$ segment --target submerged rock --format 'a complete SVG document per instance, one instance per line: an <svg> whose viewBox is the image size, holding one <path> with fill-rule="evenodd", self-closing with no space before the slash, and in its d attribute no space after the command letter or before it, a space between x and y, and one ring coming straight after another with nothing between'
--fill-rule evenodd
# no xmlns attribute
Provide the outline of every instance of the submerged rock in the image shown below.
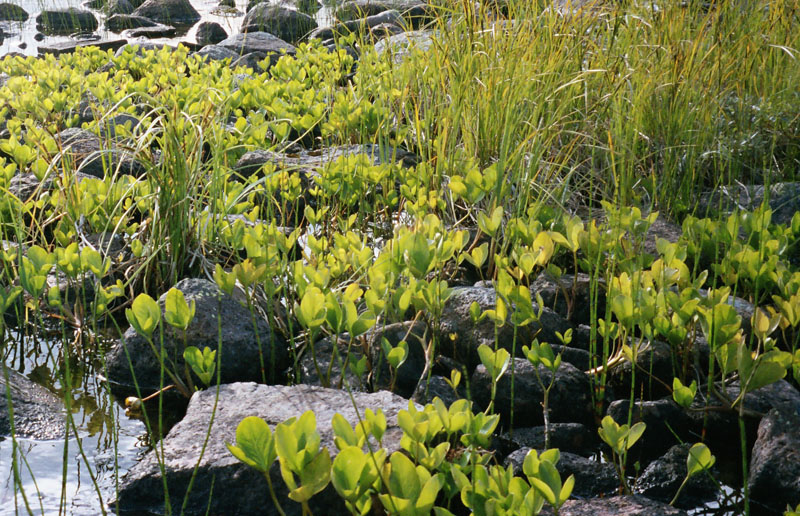
<svg viewBox="0 0 800 516"><path fill-rule="evenodd" d="M27 11L18 5L10 3L0 3L0 21L25 21L30 17Z"/></svg>
<svg viewBox="0 0 800 516"><path fill-rule="evenodd" d="M278 5L264 2L258 4L248 11L243 20L241 28L241 33L256 32L268 32L289 43L296 44L305 38L317 25L312 16Z"/></svg>
<svg viewBox="0 0 800 516"><path fill-rule="evenodd" d="M98 28L98 22L94 15L89 11L72 8L66 9L44 10L36 17L37 28L46 34L61 34L79 31L92 32Z"/></svg>
<svg viewBox="0 0 800 516"><path fill-rule="evenodd" d="M267 322L257 317L255 329L250 311L229 295L220 291L216 284L204 279L184 279L174 287L182 291L188 303L196 302L196 313L184 336L182 332L162 322L164 335L163 346L166 362L179 377L184 378L185 363L182 355L185 346L195 346L202 350L206 346L216 351L221 343L221 378L223 383L238 381L281 381L284 377L284 371L288 363L288 350L282 338L271 331ZM107 357L108 377L113 387L121 392L134 393L134 379L131 368L143 395L159 389L161 370L160 362L147 340L137 334L133 328L129 328L111 350ZM165 294L158 299L162 310L166 298ZM158 331L155 336L155 346L160 347ZM165 375L165 382L170 383L169 378Z"/></svg>
<svg viewBox="0 0 800 516"><path fill-rule="evenodd" d="M779 512L785 510L787 505L793 508L800 504L800 409L786 404L777 409L772 409L762 420L759 426L756 441L753 447L748 481L751 498Z"/></svg>
<svg viewBox="0 0 800 516"><path fill-rule="evenodd" d="M33 382L23 375L0 363L0 395L2 399L0 406L0 437L10 435L12 423L8 410L9 399L13 410L13 427L15 435L19 437L42 440L63 438L65 432L64 419L64 405L60 398L45 388Z"/></svg>
<svg viewBox="0 0 800 516"><path fill-rule="evenodd" d="M201 17L188 0L147 0L136 9L132 14L149 18L159 23L167 25L177 25L182 26L191 25L199 21Z"/></svg>
<svg viewBox="0 0 800 516"><path fill-rule="evenodd" d="M264 476L254 469L243 464L227 450L225 443L235 443L235 430L240 421L249 416L261 417L273 428L279 423L310 410L314 411L322 447L327 447L332 457L337 454L331 423L334 413L340 413L353 427L367 409L384 411L388 425L382 443L389 453L398 449L402 431L395 423L398 411L408 408L408 401L385 391L372 394L353 392L351 397L346 391L301 385L291 387L258 385L251 383L237 383L220 386L218 402L214 389L198 392L192 397L185 418L171 429L163 441L163 460L170 500L175 504L187 498L184 514L245 514L278 515L270 498ZM122 480L118 501L120 514L164 514L164 495L162 471L154 452L150 451ZM309 505L314 514L347 514L343 501L330 484L324 490L311 498ZM301 506L290 500L276 460L269 471L277 497L287 515L301 515ZM190 483L192 487L190 495L186 497ZM210 420L216 408L213 425Z"/></svg>

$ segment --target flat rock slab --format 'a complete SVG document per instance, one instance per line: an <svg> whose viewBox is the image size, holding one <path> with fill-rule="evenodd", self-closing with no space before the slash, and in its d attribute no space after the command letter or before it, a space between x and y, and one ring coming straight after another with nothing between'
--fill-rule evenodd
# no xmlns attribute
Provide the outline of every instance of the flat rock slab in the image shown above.
<svg viewBox="0 0 800 516"><path fill-rule="evenodd" d="M296 53L296 48L292 45L281 39L267 32L249 32L245 34L240 33L227 38L217 44L220 46L232 50L240 55L247 54L253 52L263 52L278 56L282 54L293 55Z"/></svg>
<svg viewBox="0 0 800 516"><path fill-rule="evenodd" d="M40 55L51 54L58 55L71 53L80 48L91 47L96 47L103 51L112 50L116 50L126 44L128 40L122 39L113 39L111 40L85 41L72 41L55 43L38 47L38 51Z"/></svg>
<svg viewBox="0 0 800 516"><path fill-rule="evenodd" d="M17 372L0 364L0 395L2 395L2 406L0 406L0 436L7 436L11 434L11 421L8 410L8 402L10 398L14 414L13 422L15 436L19 437L43 440L63 438L64 432L64 407L62 401L56 395Z"/></svg>
<svg viewBox="0 0 800 516"><path fill-rule="evenodd" d="M607 498L596 498L588 500L568 500L558 513L562 516L687 516L686 512L662 503L650 500L640 496L631 496L627 495Z"/></svg>
<svg viewBox="0 0 800 516"><path fill-rule="evenodd" d="M388 424L382 443L389 453L398 449L403 430L395 425L398 411L408 408L408 401L385 391L372 394L354 392L352 397L345 391L303 385L291 386L269 386L250 383L236 383L221 386L217 403L214 389L196 393L191 399L185 418L170 430L163 442L164 469L172 508L181 507L196 466L197 472L183 514L278 515L269 495L266 481L262 474L238 461L226 448L225 443L235 443L235 428L244 417L257 416L267 421L271 428L292 417L297 417L309 410L314 410L322 447L327 447L333 457L337 453L330 423L334 414L340 412L353 426L366 409L383 410ZM118 501L120 514L165 514L162 474L155 453L151 451L129 471L121 483ZM347 514L343 502L329 485L309 501L314 514ZM298 515L302 513L300 505L290 500L276 460L269 472L278 497L287 515ZM209 431L209 424L216 405L216 415ZM205 451L203 445L207 431L209 435ZM354 404L358 407L358 416Z"/></svg>

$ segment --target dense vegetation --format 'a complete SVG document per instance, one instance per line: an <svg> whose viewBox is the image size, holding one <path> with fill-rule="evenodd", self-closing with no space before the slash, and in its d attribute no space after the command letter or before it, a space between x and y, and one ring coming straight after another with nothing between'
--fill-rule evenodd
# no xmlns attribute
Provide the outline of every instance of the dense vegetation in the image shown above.
<svg viewBox="0 0 800 516"><path fill-rule="evenodd" d="M665 387L683 408L722 399L723 408L737 414L744 446L745 394L783 378L800 382L800 213L774 225L768 203L753 212L733 212L703 194L725 185L786 183L797 179L800 166L799 5L790 0L768 2L603 6L565 15L532 2L511 2L502 9L465 2L441 4L430 47L393 60L390 53L377 54L364 34L341 38L339 51L329 51L314 40L260 73L190 56L186 49L108 54L91 48L57 58L5 58L0 67L7 77L0 91L0 114L7 130L0 142L0 226L3 238L0 307L4 310L3 357L11 353L13 338L56 326L63 337L61 375L70 374L68 357L101 370L107 337L118 338L129 323L157 348L162 310L153 300L185 277L211 277L225 293L238 289L254 318L264 318L287 340L295 368L277 382L296 382L298 357L322 337L344 335L351 343L374 328L401 321L423 321L434 335L424 353L430 365L451 337L437 330L453 286L488 280L498 295L492 309L470 308L473 319L516 330L538 321L542 304L528 286L542 273L566 279L567 319L571 316L580 272L590 279L590 376L599 431L620 474L622 490L630 490L626 452L646 429L602 418L609 371L650 352L650 341L668 342L674 367ZM367 514L375 504L394 514L446 514L466 507L478 514L535 514L547 503L557 510L570 495L570 481L555 474L558 451L529 454L521 477L491 462L489 437L500 424L492 400L484 414L462 401L447 408L440 401L403 415L404 453L362 452L368 434L380 441L380 421L334 427L341 451L333 458L321 451L309 413L272 432L263 422L245 420L231 451L245 462L265 472L276 458L297 502L304 502L331 482L354 513ZM475 362L488 369L494 387L517 355L556 373L561 360L549 345L570 344L571 332L550 343L501 339L478 349ZM218 378L213 351L191 348L185 356L195 373L165 365L165 380L187 395ZM80 175L76 155L63 138L64 130L79 127L96 135L101 141L100 174ZM371 143L381 160L364 153L341 153L310 169L280 164L313 151ZM163 324L186 329L194 311L176 290L168 293ZM680 224L683 234L673 243L647 233L659 215ZM246 151L271 150L278 157L254 170L235 166ZM701 474L715 462L706 444L693 447L688 471ZM384 353L394 373L409 355L404 342ZM335 356L357 376L368 376L373 363ZM649 371L633 368L625 398L641 398L637 376ZM746 320L728 300L732 294L755 306ZM314 361L318 379L327 387L332 378ZM455 370L449 380L456 391L463 371ZM702 345L707 349L702 363L691 353ZM750 510L745 487L740 510ZM741 464L746 487L747 452ZM345 45L359 50L357 62Z"/></svg>

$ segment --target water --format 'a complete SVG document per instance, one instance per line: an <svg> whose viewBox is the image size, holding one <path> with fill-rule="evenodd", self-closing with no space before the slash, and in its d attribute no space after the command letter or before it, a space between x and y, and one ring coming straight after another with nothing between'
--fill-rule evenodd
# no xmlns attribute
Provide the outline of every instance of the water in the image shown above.
<svg viewBox="0 0 800 516"><path fill-rule="evenodd" d="M105 391L94 373L93 365L74 361L72 374L80 378L77 386L70 391L73 409L74 428L70 427L70 438L45 441L17 439L17 453L21 482L15 484L12 464L13 442L10 437L0 441L0 516L30 514L22 495L23 491L32 514L98 515L108 511L108 503L115 499L117 482L147 450L145 425L139 421L127 418L122 407ZM12 333L12 338L18 342L8 346L6 356L1 357L6 363L64 398L64 392L58 379L61 375L59 355L61 344L56 340L40 341ZM94 475L97 485L92 481Z"/></svg>
<svg viewBox="0 0 800 516"><path fill-rule="evenodd" d="M22 6L31 15L26 22L0 22L0 26L6 37L0 45L0 56L13 52L28 55L37 55L39 47L73 40L68 36L47 36L40 42L33 39L37 32L35 18L43 9L60 9L72 7L83 9L88 9L83 5L86 0L4 0ZM201 21L210 21L219 23L229 35L238 34L248 0L236 0L236 8L233 12L219 8L219 0L191 0L192 4L202 17ZM195 42L196 24L185 33L172 38L156 38L140 41L149 41L174 45L181 41ZM117 39L120 35L105 29L105 16L101 11L92 10L99 22L98 34L103 39ZM331 25L333 7L323 6L315 15L315 19L320 26ZM280 3L279 0L269 0L273 3ZM129 39L130 43L136 41Z"/></svg>

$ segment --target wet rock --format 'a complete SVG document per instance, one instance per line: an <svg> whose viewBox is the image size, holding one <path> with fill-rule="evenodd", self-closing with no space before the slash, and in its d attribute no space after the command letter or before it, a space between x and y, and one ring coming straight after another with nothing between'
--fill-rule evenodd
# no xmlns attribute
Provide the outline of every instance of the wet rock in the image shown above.
<svg viewBox="0 0 800 516"><path fill-rule="evenodd" d="M591 279L588 274L581 273L577 275L565 274L557 278L545 271L540 274L530 286L531 296L535 302L537 293L541 296L544 306L553 310L566 319L574 324L591 324L591 290ZM602 317L605 313L605 289L602 280L598 288L598 300L596 308L596 317Z"/></svg>
<svg viewBox="0 0 800 516"><path fill-rule="evenodd" d="M649 464L637 480L634 488L635 492L651 499L669 503L678 491L687 473L687 460L691 444L685 444L672 446L665 455ZM676 503L677 506L690 509L716 499L717 488L713 480L705 473L698 473L691 477L682 491Z"/></svg>
<svg viewBox="0 0 800 516"><path fill-rule="evenodd" d="M336 9L335 16L337 20L344 22L379 14L385 11L392 10L398 11L402 16L404 20L410 23L412 27L417 28L423 23L434 18L435 13L432 7L426 2L418 0L351 0L343 3Z"/></svg>
<svg viewBox="0 0 800 516"><path fill-rule="evenodd" d="M333 337L327 337L314 343L313 347L307 345L299 361L299 380L300 384L334 388L339 389L352 389L358 391L368 391L368 384L366 376L358 377L348 363L356 364L364 355L361 340L350 341L347 335L342 335L337 341L336 356L333 352Z"/></svg>
<svg viewBox="0 0 800 516"><path fill-rule="evenodd" d="M372 366L371 381L373 388L388 390L407 398L411 397L419 383L426 364L425 350L431 339L430 331L423 322L401 322L374 329L368 333L367 338L369 345ZM392 380L393 374L387 361L383 343L384 338L389 347L396 347L402 341L406 341L408 353L405 361L394 374L394 383Z"/></svg>
<svg viewBox="0 0 800 516"><path fill-rule="evenodd" d="M199 21L201 17L188 0L147 0L134 11L134 15L146 17L164 25L183 26L191 25Z"/></svg>
<svg viewBox="0 0 800 516"><path fill-rule="evenodd" d="M563 481L571 475L575 475L575 484L573 490L573 496L587 497L615 493L619 486L619 481L614 466L609 463L600 463L572 453L561 451L559 460L556 467ZM525 447L511 453L506 460L505 465L512 465L515 474L522 474L522 467L526 456L531 448Z"/></svg>
<svg viewBox="0 0 800 516"><path fill-rule="evenodd" d="M30 17L27 11L18 5L11 3L0 3L0 21L25 21Z"/></svg>
<svg viewBox="0 0 800 516"><path fill-rule="evenodd" d="M599 444L599 438L597 432L582 424L576 423L552 423L550 427L550 448L557 448L563 452L568 452L587 457L595 453ZM545 449L545 426L540 426L517 428L512 433L506 435L521 447L537 449Z"/></svg>
<svg viewBox="0 0 800 516"><path fill-rule="evenodd" d="M717 189L703 193L700 198L697 211L699 216L710 216L719 213L726 215L736 210L743 210L752 211L759 207L768 196L768 205L772 212L771 223L789 225L792 218L796 212L800 211L800 182L786 182L784 183L774 183L768 188L764 185L748 185L738 184L718 187Z"/></svg>
<svg viewBox="0 0 800 516"><path fill-rule="evenodd" d="M239 54L227 48L222 47L218 45L207 45L193 54L203 57L204 59L219 60L230 59L232 62L240 57Z"/></svg>
<svg viewBox="0 0 800 516"><path fill-rule="evenodd" d="M526 359L513 359L513 362L497 383L494 410L501 415L502 424L508 427L511 421L511 413L513 408L513 427L538 426L544 424L542 403L544 392L538 381L533 365ZM568 363L562 363L555 376L555 382L549 394L550 422L575 422L591 424L593 420L591 406L590 386L588 376ZM480 364L472 374L470 388L476 405L486 409L491 399L491 379L484 366ZM551 382L552 373L541 365L538 371L545 386ZM512 403L512 367L514 379L513 406Z"/></svg>
<svg viewBox="0 0 800 516"><path fill-rule="evenodd" d="M33 382L23 375L11 369L0 363L0 393L2 400L0 407L0 437L11 435L12 422L9 416L8 407L9 399L13 410L13 429L16 436L20 437L40 440L63 439L65 429L64 422L64 405L60 398L45 388Z"/></svg>
<svg viewBox="0 0 800 516"><path fill-rule="evenodd" d="M128 29L122 32L122 37L133 39L138 38L150 38L171 37L176 34L176 28L172 26L161 24L160 23L153 26Z"/></svg>
<svg viewBox="0 0 800 516"><path fill-rule="evenodd" d="M753 447L748 482L751 497L779 513L788 506L795 507L800 503L800 410L788 404L772 410L763 418L759 426L756 441Z"/></svg>
<svg viewBox="0 0 800 516"><path fill-rule="evenodd" d="M197 43L202 46L209 45L214 45L225 40L228 36L227 32L222 27L222 26L215 22L202 22L197 26L196 37Z"/></svg>
<svg viewBox="0 0 800 516"><path fill-rule="evenodd" d="M382 39L375 44L375 50L378 55L389 53L394 63L398 64L402 62L410 56L412 51L416 50L424 52L430 49L433 43L433 31L420 30L418 31L407 32Z"/></svg>
<svg viewBox="0 0 800 516"><path fill-rule="evenodd" d="M221 292L215 283L202 279L183 279L175 287L183 292L188 303L196 302L196 313L184 336L183 332L167 325L163 327L165 360L174 366L173 370L183 377L184 367L183 353L184 345L217 349L221 341L221 382L248 381L263 381L274 382L284 379L284 370L288 364L288 351L283 339L272 331L266 321L258 318L254 328L250 311L228 294ZM131 368L143 394L157 390L160 383L160 362L147 341L130 327L107 355L108 376L113 387L121 392L130 392L134 384ZM159 303L163 310L166 293L159 298Z"/></svg>
<svg viewBox="0 0 800 516"><path fill-rule="evenodd" d="M192 482L191 496L186 497L185 514L247 514L274 515L278 514L269 496L266 481L261 473L241 463L227 449L224 443L235 443L235 428L244 417L255 416L265 419L271 428L292 417L297 417L309 410L314 411L322 447L327 447L333 458L337 453L331 426L332 415L339 413L354 427L367 409L384 411L388 425L382 443L389 453L398 449L402 431L395 423L398 411L408 408L408 401L385 391L372 394L353 392L352 397L345 391L300 385L289 387L237 383L220 386L219 401L215 401L215 389L198 392L193 396L183 420L173 427L163 442L166 477L170 500L183 500ZM120 486L118 502L122 514L164 514L164 494L162 474L155 454L151 451L127 473ZM346 514L343 501L330 485L310 499L310 509L316 514ZM269 472L277 495L287 515L301 515L301 506L290 500L276 460ZM208 431L207 446L200 457L205 435ZM213 424L209 420L216 404L217 409Z"/></svg>
<svg viewBox="0 0 800 516"><path fill-rule="evenodd" d="M154 21L141 16L136 16L128 14L116 14L106 19L106 27L110 30L117 32L132 28L151 27L159 25Z"/></svg>
<svg viewBox="0 0 800 516"><path fill-rule="evenodd" d="M241 33L258 32L265 32L270 33L291 44L297 44L316 28L317 24L311 16L282 6L265 2L257 5L247 12L242 22Z"/></svg>
<svg viewBox="0 0 800 516"><path fill-rule="evenodd" d="M46 34L67 34L80 31L83 32L94 32L98 27L98 22L94 15L89 11L72 8L66 9L44 10L36 17L37 28Z"/></svg>
<svg viewBox="0 0 800 516"><path fill-rule="evenodd" d="M639 441L630 449L629 454L631 461L639 460L643 465L662 456L669 448L678 443L675 434L683 441L694 442L699 440L695 432L698 428L690 416L670 398L666 398L655 401L638 401L634 403L632 414L631 425L641 421L646 424L646 429ZM628 398L612 402L608 408L607 413L619 424L627 424L630 404Z"/></svg>
<svg viewBox="0 0 800 516"><path fill-rule="evenodd" d="M241 55L253 52L264 52L268 54L275 64L281 55L294 55L296 51L294 46L267 32L251 32L246 34L237 34L229 37L218 44L218 45L229 49Z"/></svg>
<svg viewBox="0 0 800 516"><path fill-rule="evenodd" d="M134 5L128 0L109 0L107 7L107 14L110 16L119 14L128 15L132 14L135 9Z"/></svg>
<svg viewBox="0 0 800 516"><path fill-rule="evenodd" d="M338 24L332 27L325 27L317 29L309 34L309 39L319 39L324 41L333 38L337 35L346 35L353 32L368 31L377 26L383 24L388 24L401 25L403 22L402 17L398 11L392 10L388 10L363 19L353 20Z"/></svg>
<svg viewBox="0 0 800 516"><path fill-rule="evenodd" d="M564 504L559 512L560 516L687 516L686 512L663 503L651 500L642 496L632 495L624 495L605 498L595 498L587 500L569 500Z"/></svg>
<svg viewBox="0 0 800 516"><path fill-rule="evenodd" d="M315 174L315 170L344 156L351 155L363 154L369 157L373 165L396 162L404 166L411 166L416 163L417 156L401 148L385 148L372 144L367 144L325 148L320 151L304 151L294 154L285 154L262 150L256 150L245 153L236 163L232 169L244 178L260 173L263 166L268 163L275 165L278 170L283 169L295 170L308 177Z"/></svg>
<svg viewBox="0 0 800 516"><path fill-rule="evenodd" d="M477 303L483 311L496 308L496 290L490 287L461 287L453 289L451 295L445 304L439 326L439 351L443 354L462 362L471 368L479 362L477 350L482 343L494 347L495 337L495 324L487 318L477 324L473 323L470 308L473 302ZM510 322L510 309L508 322L497 330L497 344L509 351L515 348L519 357L522 352L522 346L530 343L535 333L540 342L558 342L555 332L563 333L571 327L566 321L553 311L543 308L540 320L518 328L515 343L513 326Z"/></svg>

